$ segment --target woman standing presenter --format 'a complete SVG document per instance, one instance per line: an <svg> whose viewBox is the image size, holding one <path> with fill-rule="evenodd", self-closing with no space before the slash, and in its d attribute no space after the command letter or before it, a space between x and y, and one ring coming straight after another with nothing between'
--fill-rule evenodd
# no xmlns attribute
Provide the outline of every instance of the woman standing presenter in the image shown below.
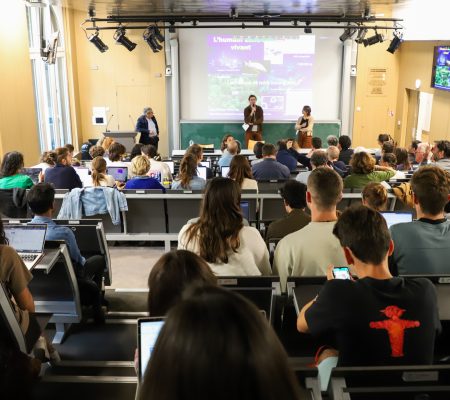
<svg viewBox="0 0 450 400"><path fill-rule="evenodd" d="M298 120L294 128L297 130L297 137L298 143L301 148L311 148L312 146L313 127L314 123L314 119L311 115L311 106L305 105L302 110L302 116Z"/></svg>

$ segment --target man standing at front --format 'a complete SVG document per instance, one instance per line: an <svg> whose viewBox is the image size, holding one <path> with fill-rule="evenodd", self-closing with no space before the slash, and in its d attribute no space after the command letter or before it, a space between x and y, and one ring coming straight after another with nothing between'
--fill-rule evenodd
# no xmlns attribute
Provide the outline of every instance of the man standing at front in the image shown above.
<svg viewBox="0 0 450 400"><path fill-rule="evenodd" d="M244 110L244 123L248 125L245 136L246 145L247 149L249 140L262 141L262 126L264 118L263 113L263 108L255 104L257 100L256 96L252 94L248 97L249 104Z"/></svg>

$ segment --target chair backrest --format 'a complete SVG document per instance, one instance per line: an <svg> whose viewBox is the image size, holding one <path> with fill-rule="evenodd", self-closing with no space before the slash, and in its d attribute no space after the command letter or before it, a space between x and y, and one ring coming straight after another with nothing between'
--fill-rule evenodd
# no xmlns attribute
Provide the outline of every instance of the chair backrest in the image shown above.
<svg viewBox="0 0 450 400"><path fill-rule="evenodd" d="M166 203L167 207L168 229L168 233L178 233L188 220L199 217L200 206L202 199L202 194L198 192L191 192L187 193L182 191L175 191L171 190L167 192Z"/></svg>
<svg viewBox="0 0 450 400"><path fill-rule="evenodd" d="M25 189L0 189L0 213L3 217L20 218L26 218L27 214L26 191ZM16 201L18 201L22 204L18 204L13 200L16 195Z"/></svg>
<svg viewBox="0 0 450 400"><path fill-rule="evenodd" d="M245 297L257 306L261 310L265 311L267 319L273 323L275 300L275 296L281 294L279 277L271 276L255 276L233 277L222 277L218 277L218 284L228 289L235 291Z"/></svg>
<svg viewBox="0 0 450 400"><path fill-rule="evenodd" d="M295 296L297 304L300 309L317 295L325 282L327 280L326 276L318 276L314 277L288 277L287 282L287 294L291 297Z"/></svg>
<svg viewBox="0 0 450 400"><path fill-rule="evenodd" d="M268 193L261 193L260 208L260 220L264 222L270 222L281 218L286 215L286 211L282 197L278 190L276 192Z"/></svg>
<svg viewBox="0 0 450 400"><path fill-rule="evenodd" d="M25 338L18 321L15 315L13 307L10 299L9 294L4 282L0 282L0 329L2 340L8 340L17 348L22 352L26 354L28 353L26 346Z"/></svg>
<svg viewBox="0 0 450 400"><path fill-rule="evenodd" d="M258 187L259 193L278 193L279 189L284 186L286 180L258 180Z"/></svg>

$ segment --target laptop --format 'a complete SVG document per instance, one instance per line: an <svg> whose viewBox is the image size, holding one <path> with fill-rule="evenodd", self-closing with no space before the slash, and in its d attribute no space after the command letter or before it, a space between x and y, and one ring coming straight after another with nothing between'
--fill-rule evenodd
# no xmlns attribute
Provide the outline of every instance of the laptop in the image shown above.
<svg viewBox="0 0 450 400"><path fill-rule="evenodd" d="M88 186L92 186L92 184L91 171L86 167L74 167L75 171L80 178L81 182L82 182L84 187Z"/></svg>
<svg viewBox="0 0 450 400"><path fill-rule="evenodd" d="M206 167L202 166L198 166L197 169L197 175L205 180L207 179L207 172Z"/></svg>
<svg viewBox="0 0 450 400"><path fill-rule="evenodd" d="M138 374L139 381L142 381L149 361L161 329L164 324L165 319L160 317L151 317L147 318L142 318L138 319L138 327L137 336L139 360Z"/></svg>
<svg viewBox="0 0 450 400"><path fill-rule="evenodd" d="M23 168L21 171L21 173L30 177L30 178L33 182L35 184L39 183L39 176L42 171L42 168Z"/></svg>
<svg viewBox="0 0 450 400"><path fill-rule="evenodd" d="M387 223L388 228L395 224L411 222L413 221L413 213L411 212L405 211L407 212L381 212L381 214L385 219Z"/></svg>
<svg viewBox="0 0 450 400"><path fill-rule="evenodd" d="M163 161L169 168L172 175L174 174L174 161Z"/></svg>
<svg viewBox="0 0 450 400"><path fill-rule="evenodd" d="M228 166L222 166L221 169L221 176L227 178L229 173L230 167Z"/></svg>
<svg viewBox="0 0 450 400"><path fill-rule="evenodd" d="M5 225L4 228L5 234L10 246L14 248L22 259L29 271L37 264L44 255L45 236L46 234L47 225L29 224L31 225Z"/></svg>
<svg viewBox="0 0 450 400"><path fill-rule="evenodd" d="M245 218L248 222L249 220L249 202L247 201L241 201L240 203L240 207L243 218Z"/></svg>
<svg viewBox="0 0 450 400"><path fill-rule="evenodd" d="M205 167L210 168L211 168L211 162L209 161L201 161L200 164Z"/></svg>
<svg viewBox="0 0 450 400"><path fill-rule="evenodd" d="M107 169L107 174L108 174L114 177L115 181L124 182L126 182L128 177L128 167L124 166L108 166Z"/></svg>

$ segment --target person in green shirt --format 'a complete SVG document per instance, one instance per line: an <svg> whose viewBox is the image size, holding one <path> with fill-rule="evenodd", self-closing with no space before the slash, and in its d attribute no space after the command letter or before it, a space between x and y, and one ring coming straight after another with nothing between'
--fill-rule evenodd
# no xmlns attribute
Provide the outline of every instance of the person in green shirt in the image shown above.
<svg viewBox="0 0 450 400"><path fill-rule="evenodd" d="M30 177L26 175L19 173L24 166L24 161L23 156L20 152L14 151L6 153L2 162L0 169L1 178L0 181L0 189L7 189L20 188L27 189L33 186L33 183Z"/></svg>
<svg viewBox="0 0 450 400"><path fill-rule="evenodd" d="M361 189L371 182L382 182L391 179L396 173L394 169L388 167L376 165L375 160L371 155L363 151L364 152L354 153L350 161L350 165L352 169L352 173L344 179L344 188L354 188Z"/></svg>

